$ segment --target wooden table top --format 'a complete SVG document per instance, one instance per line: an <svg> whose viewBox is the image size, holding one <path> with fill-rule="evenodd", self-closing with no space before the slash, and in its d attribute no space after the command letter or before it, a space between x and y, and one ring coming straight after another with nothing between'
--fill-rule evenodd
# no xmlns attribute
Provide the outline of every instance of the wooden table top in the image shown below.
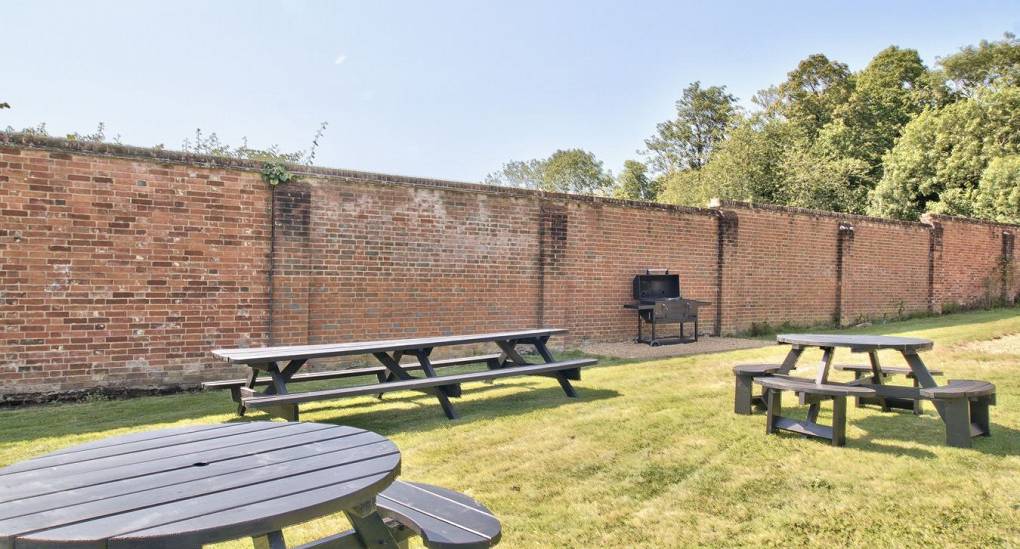
<svg viewBox="0 0 1020 549"><path fill-rule="evenodd" d="M282 361L344 356L385 352L403 351L444 346L461 345L499 341L507 341L543 337L567 333L565 329L546 328L515 331L464 335L368 341L328 344L222 349L212 351L213 355L234 364L256 364Z"/></svg>
<svg viewBox="0 0 1020 549"><path fill-rule="evenodd" d="M852 352L865 352L881 350L897 350L903 352L913 352L933 349L933 342L926 339L909 337L864 335L830 334L779 334L776 339L778 343L807 347L843 347L850 348Z"/></svg>
<svg viewBox="0 0 1020 549"><path fill-rule="evenodd" d="M125 547L196 547L206 543L261 534L339 511L372 499L398 476L401 460L398 448L382 435L352 427L311 423L248 422L191 426L130 434L76 446L0 469L0 547L36 548Z"/></svg>

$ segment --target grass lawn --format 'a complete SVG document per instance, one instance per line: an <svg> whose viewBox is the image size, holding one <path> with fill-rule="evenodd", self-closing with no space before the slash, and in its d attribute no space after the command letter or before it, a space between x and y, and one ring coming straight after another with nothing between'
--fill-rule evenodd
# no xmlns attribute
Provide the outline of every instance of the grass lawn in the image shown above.
<svg viewBox="0 0 1020 549"><path fill-rule="evenodd" d="M446 421L433 397L396 393L381 402L371 398L303 405L303 420L349 424L382 433L395 441L403 453L402 478L437 484L468 493L488 505L503 522L505 547L637 547L774 545L901 546L937 545L1020 546L1020 310L996 310L886 324L852 332L916 335L936 340L935 350L924 355L929 367L941 368L952 378L989 380L998 386L998 406L991 408L993 437L976 439L973 450L945 447L943 426L928 403L924 417L849 407L848 446L841 448L793 436L764 436L764 416L737 416L732 413L733 363L780 360L786 348L777 346L718 354L639 362L608 362L584 372L577 400L567 400L553 380L545 378L501 380L494 385L470 384L456 404L464 419ZM237 420L226 392L42 406L0 411L0 466L73 444L116 434L177 425ZM304 542L346 528L343 518L329 517L286 530L288 543ZM820 352L804 356L802 364L816 364ZM222 544L231 547L251 547L248 540ZM891 353L883 363L901 365ZM798 369L798 375L810 375L813 367ZM790 411L796 399L784 399Z"/></svg>

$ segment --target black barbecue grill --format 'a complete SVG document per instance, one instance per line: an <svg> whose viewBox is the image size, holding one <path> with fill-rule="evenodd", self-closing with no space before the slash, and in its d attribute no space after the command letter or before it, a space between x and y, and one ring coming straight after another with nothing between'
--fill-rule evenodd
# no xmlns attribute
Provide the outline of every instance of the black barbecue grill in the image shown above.
<svg viewBox="0 0 1020 549"><path fill-rule="evenodd" d="M638 335L635 341L655 346L659 345L697 341L698 337L698 308L709 303L702 301L681 298L679 275L669 273L669 269L647 269L645 273L636 275L633 280L633 297L635 301L623 307L637 311L638 319ZM679 337L658 337L657 324L679 324ZM694 323L693 337L685 337L684 324ZM651 324L651 338L645 338L643 331L643 324Z"/></svg>

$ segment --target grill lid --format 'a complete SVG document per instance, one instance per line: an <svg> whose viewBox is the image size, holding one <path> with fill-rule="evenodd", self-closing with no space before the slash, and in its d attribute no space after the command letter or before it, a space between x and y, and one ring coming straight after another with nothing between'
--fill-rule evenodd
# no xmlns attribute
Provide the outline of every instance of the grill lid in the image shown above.
<svg viewBox="0 0 1020 549"><path fill-rule="evenodd" d="M633 298L639 301L652 301L680 297L680 289L679 274L670 274L668 269L647 269L645 273L636 275L633 281ZM652 274L653 271L661 271L663 274Z"/></svg>

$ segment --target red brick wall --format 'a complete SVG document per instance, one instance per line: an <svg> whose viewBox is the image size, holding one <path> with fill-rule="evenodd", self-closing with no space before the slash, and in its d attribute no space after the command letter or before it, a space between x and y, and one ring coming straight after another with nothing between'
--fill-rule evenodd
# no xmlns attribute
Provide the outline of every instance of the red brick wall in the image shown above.
<svg viewBox="0 0 1020 549"><path fill-rule="evenodd" d="M843 220L854 229L844 240L842 303L840 314L842 324L853 324L870 319L899 317L928 310L928 290L930 227L924 224L868 220L856 217Z"/></svg>
<svg viewBox="0 0 1020 549"><path fill-rule="evenodd" d="M1016 273L1015 249L1005 264L1007 272L1003 275L1003 234L1015 235L1017 226L980 222L930 214L926 219L934 228L935 240L933 252L935 256L933 293L937 311L995 304L1001 301L1015 301L1018 289Z"/></svg>
<svg viewBox="0 0 1020 549"><path fill-rule="evenodd" d="M702 312L702 332L736 333L763 322L804 326L884 317L1015 299L1018 287L1011 243L1016 227L940 217L918 224L795 209L724 203L714 209L681 208L326 169L308 169L301 181L270 190L251 163L124 147L9 137L0 152L0 396L101 386L133 387L185 385L238 373L210 359L210 349L228 346L313 343L552 326L572 330L556 344L630 339L636 330L634 314L621 308L630 298L631 278L646 268L668 268L680 274L684 296L714 302Z"/></svg>
<svg viewBox="0 0 1020 549"><path fill-rule="evenodd" d="M265 344L268 223L268 193L258 174L28 149L4 148L0 150L0 295L3 305L0 327L0 391L23 393L96 387L186 384L225 373L208 358L212 347Z"/></svg>
<svg viewBox="0 0 1020 549"><path fill-rule="evenodd" d="M722 208L732 213L729 225L724 231L723 301L723 332L747 330L754 323L768 323L774 327L786 322L804 326L815 325L832 321L835 308L836 274L836 239L838 223L832 216L772 207L749 207L735 203L725 203Z"/></svg>

